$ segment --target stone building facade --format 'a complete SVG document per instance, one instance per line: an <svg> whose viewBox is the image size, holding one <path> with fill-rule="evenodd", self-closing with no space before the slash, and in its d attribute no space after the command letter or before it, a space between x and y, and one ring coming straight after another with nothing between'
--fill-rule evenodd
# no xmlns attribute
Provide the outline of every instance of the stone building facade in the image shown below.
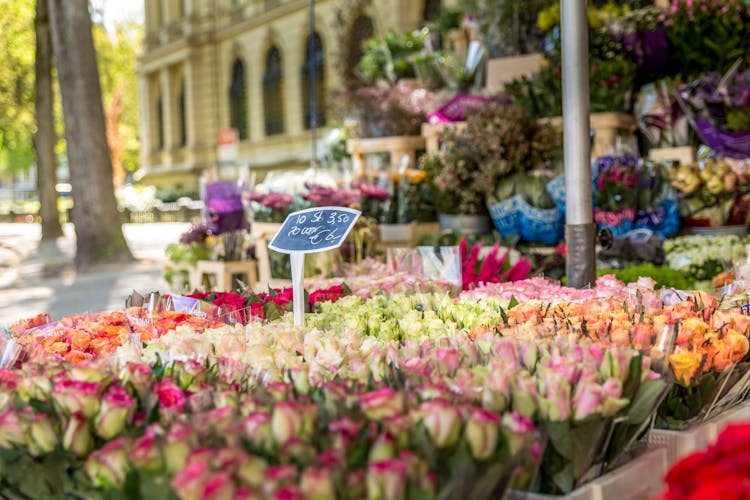
<svg viewBox="0 0 750 500"><path fill-rule="evenodd" d="M310 61L308 48L309 32L309 0L145 0L145 40L143 53L139 60L139 77L142 166L139 174L146 183L178 190L196 190L201 171L217 164L217 138L220 131L235 128L239 137L237 164L262 174L272 169L305 168L311 160L310 109L311 66L315 66L317 94L322 101L340 86L347 67L357 61L362 40L390 29L402 32L413 28L440 6L439 0L317 0L315 4L315 43L317 56ZM329 117L323 104L316 113L320 136Z"/></svg>

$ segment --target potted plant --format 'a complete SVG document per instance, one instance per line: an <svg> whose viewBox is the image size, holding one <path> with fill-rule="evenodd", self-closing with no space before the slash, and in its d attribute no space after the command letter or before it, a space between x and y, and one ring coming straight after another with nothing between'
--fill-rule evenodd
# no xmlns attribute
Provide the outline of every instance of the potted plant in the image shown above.
<svg viewBox="0 0 750 500"><path fill-rule="evenodd" d="M472 216L475 232L488 227L487 210L488 197L494 194L494 189L502 179L511 175L542 167L558 152L559 136L552 127L540 123L521 106L506 101L489 103L484 106L468 110L466 125L460 129L448 129L443 136L443 146L437 154L425 157L423 164L436 189L434 197L442 229L455 229L466 232L469 221L463 216Z"/></svg>

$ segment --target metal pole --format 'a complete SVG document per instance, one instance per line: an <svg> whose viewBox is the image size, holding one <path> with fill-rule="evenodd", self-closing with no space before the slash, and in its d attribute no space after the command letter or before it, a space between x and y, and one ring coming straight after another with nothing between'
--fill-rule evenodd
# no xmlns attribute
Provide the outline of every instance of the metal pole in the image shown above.
<svg viewBox="0 0 750 500"><path fill-rule="evenodd" d="M310 0L309 9L309 44L308 51L310 79L310 90L311 94L310 99L310 124L312 144L311 168L317 169L317 113L316 90L316 63L315 58L316 54L315 45L315 0Z"/></svg>
<svg viewBox="0 0 750 500"><path fill-rule="evenodd" d="M566 215L565 238L567 245L566 273L568 286L583 288L595 282L595 226L593 220L592 197L592 182L590 157L588 31L587 14L587 0L561 0L561 6L564 149L566 200Z"/></svg>

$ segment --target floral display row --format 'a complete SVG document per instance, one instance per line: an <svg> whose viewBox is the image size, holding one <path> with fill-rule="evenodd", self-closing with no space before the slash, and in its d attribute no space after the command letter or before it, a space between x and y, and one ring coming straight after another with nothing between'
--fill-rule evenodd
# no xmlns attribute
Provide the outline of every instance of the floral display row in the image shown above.
<svg viewBox="0 0 750 500"><path fill-rule="evenodd" d="M552 493L567 492L631 458L655 416L659 427L678 427L703 416L714 403L728 404L745 370L750 319L740 308L721 309L716 299L701 293L682 296L655 290L648 279L628 286L607 276L592 290L571 290L541 278L477 288L458 297L417 291L406 295L346 296L345 287L318 293L305 327L293 327L282 309L278 318L251 314L227 326L216 320L172 311L111 313L145 320L115 328L93 315L88 318L99 326L86 325L84 317L63 318L59 323L81 331L115 332L120 342L95 356L62 358L44 334L43 318L18 324L12 331L25 350L14 366L1 372L0 455L4 465L3 489L33 497L54 496L68 490L93 498L122 492L147 498L430 498L471 493L473 498L493 498L510 487ZM246 311L263 302L284 306L284 291L247 297L227 294L201 295L214 306ZM138 330L178 314L189 319L165 329ZM41 477L63 479L33 482L24 479L31 468Z"/></svg>

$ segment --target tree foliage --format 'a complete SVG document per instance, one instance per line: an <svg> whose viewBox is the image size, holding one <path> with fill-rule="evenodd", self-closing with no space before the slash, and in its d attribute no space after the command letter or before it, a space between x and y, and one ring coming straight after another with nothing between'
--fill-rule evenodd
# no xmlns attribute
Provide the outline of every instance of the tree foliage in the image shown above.
<svg viewBox="0 0 750 500"><path fill-rule="evenodd" d="M35 51L34 30L35 0L0 0L0 90L0 172L25 172L34 162L33 138L36 128L34 109L34 71ZM122 148L121 161L125 170L136 170L139 149L138 134L138 93L136 69L136 56L140 50L142 37L142 25L132 21L125 21L115 25L115 29L110 33L99 23L95 24L93 33L101 81L105 114L118 102L121 110L115 123L117 129L107 134L116 138ZM60 155L65 153L61 108L60 103L55 102L55 130L61 139L55 152ZM55 88L56 100L60 92Z"/></svg>
<svg viewBox="0 0 750 500"><path fill-rule="evenodd" d="M0 0L0 47L0 114L0 171L20 172L28 168L34 161L32 137L35 131L34 95L34 53L35 49L34 28L35 5L34 0Z"/></svg>

